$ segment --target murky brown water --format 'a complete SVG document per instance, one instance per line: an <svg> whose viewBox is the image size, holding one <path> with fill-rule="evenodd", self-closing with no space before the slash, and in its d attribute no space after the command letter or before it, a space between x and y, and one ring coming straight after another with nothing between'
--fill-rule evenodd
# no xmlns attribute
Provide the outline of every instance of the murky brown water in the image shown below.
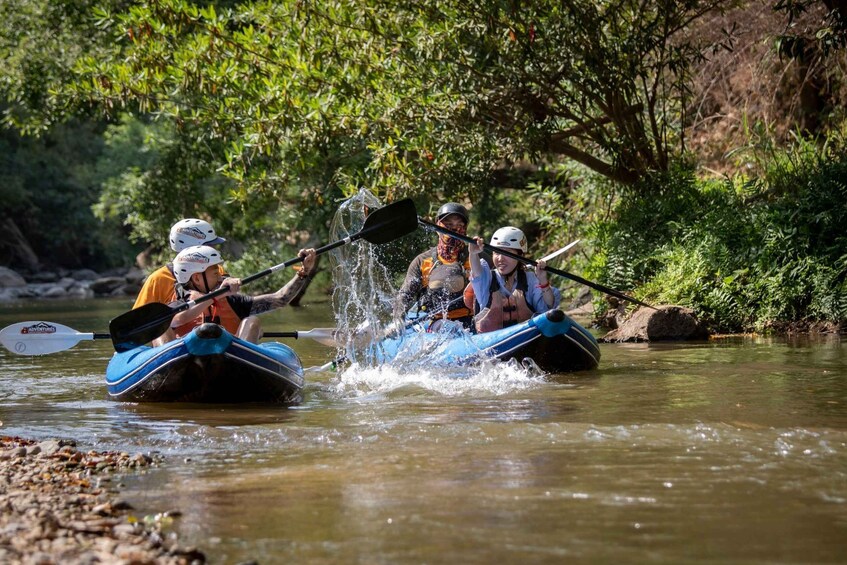
<svg viewBox="0 0 847 565"><path fill-rule="evenodd" d="M298 408L120 404L106 400L103 372L111 351L109 340L81 343L69 351L39 358L19 357L0 350L0 434L74 438L84 447L163 452L167 463L143 475L126 477L124 493L140 515L176 508L185 514L174 524L184 542L201 546L214 563L337 563L784 562L846 562L847 553L847 348L840 338L796 341L737 338L698 344L604 345L600 370L575 375L536 377L511 368L491 367L477 374L399 374L390 370L311 374L304 402ZM85 331L106 331L109 318L129 307L127 301L92 301L74 304L50 302L0 307L0 326L28 319L48 319ZM328 305L272 313L265 322L272 329L307 329L333 325ZM310 341L291 342L307 365L320 365L334 352Z"/></svg>

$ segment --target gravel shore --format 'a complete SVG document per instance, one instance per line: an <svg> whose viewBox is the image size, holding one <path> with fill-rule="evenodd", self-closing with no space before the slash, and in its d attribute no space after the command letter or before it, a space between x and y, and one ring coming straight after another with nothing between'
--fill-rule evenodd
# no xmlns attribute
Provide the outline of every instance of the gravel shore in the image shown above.
<svg viewBox="0 0 847 565"><path fill-rule="evenodd" d="M119 497L114 474L137 472L160 461L147 455L113 452L79 451L72 442L51 440L39 442L13 437L0 437L0 563L40 564L93 563L124 564L183 564L206 563L205 555L197 549L179 546L175 533L165 533L166 525L175 518L175 514L140 517L133 515L131 505Z"/></svg>

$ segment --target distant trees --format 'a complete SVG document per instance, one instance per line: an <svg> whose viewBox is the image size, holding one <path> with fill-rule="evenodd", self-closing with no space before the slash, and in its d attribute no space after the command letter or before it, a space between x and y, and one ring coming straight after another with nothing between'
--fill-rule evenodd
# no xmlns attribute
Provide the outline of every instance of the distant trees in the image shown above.
<svg viewBox="0 0 847 565"><path fill-rule="evenodd" d="M119 47L112 57L88 57L77 69L82 75L73 92L77 99L90 98L111 111L124 108L161 115L221 148L219 169L238 183L237 199L245 198L244 187L272 191L295 185L319 201L328 186L369 185L383 195L472 191L491 181L494 164L525 159L538 162L570 158L616 181L630 183L652 170L663 170L684 145L681 135L689 65L701 55L703 46L683 32L694 19L725 4L723 0L701 0L648 2L631 0L502 3L494 0L471 3L455 0L396 2L344 0L322 1L246 2L224 9L208 3L201 7L182 0L161 0L98 13L98 29L109 31Z"/></svg>
<svg viewBox="0 0 847 565"><path fill-rule="evenodd" d="M560 179L544 170L571 159L615 182L649 191L652 184L636 182L653 171L666 171L686 149L685 128L691 106L691 68L714 47L689 31L704 15L736 4L728 0L544 0L528 2L441 0L310 0L189 2L181 0L51 2L47 0L9 0L0 5L0 89L7 103L3 122L28 133L43 132L66 116L96 117L112 124L110 144L134 127L123 117L130 114L155 133L135 148L147 151L144 169L111 170L96 210L100 217L128 223L138 239L151 239L178 216L209 214L226 227L244 235L271 226L292 231L324 224L340 198L363 186L388 200L408 194L432 201L467 195L474 199L499 187L524 188L540 181L567 190ZM730 29L708 41L730 40Z"/></svg>

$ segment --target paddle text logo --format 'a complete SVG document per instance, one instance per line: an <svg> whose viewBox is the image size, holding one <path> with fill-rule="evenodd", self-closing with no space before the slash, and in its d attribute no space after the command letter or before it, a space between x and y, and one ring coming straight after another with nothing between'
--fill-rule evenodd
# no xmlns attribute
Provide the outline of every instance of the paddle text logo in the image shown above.
<svg viewBox="0 0 847 565"><path fill-rule="evenodd" d="M182 227L177 229L177 233L193 238L199 241L205 241L205 235L202 230L196 227Z"/></svg>
<svg viewBox="0 0 847 565"><path fill-rule="evenodd" d="M56 332L56 327L44 322L40 322L31 326L21 328L20 334L52 334Z"/></svg>

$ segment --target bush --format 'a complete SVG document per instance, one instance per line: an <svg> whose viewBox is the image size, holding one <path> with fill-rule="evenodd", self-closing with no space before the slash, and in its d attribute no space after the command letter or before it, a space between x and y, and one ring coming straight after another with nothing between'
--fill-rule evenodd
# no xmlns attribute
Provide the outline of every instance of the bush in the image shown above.
<svg viewBox="0 0 847 565"><path fill-rule="evenodd" d="M593 225L598 247L606 251L592 263L592 274L608 286L624 290L635 289L638 296L648 302L681 304L694 308L717 332L763 330L779 322L812 321L844 321L847 317L847 232L842 228L847 222L847 157L842 153L825 157L805 150L789 159L773 160L778 167L759 179L698 180L691 169L680 168L644 181L652 185L622 196L615 219Z"/></svg>

